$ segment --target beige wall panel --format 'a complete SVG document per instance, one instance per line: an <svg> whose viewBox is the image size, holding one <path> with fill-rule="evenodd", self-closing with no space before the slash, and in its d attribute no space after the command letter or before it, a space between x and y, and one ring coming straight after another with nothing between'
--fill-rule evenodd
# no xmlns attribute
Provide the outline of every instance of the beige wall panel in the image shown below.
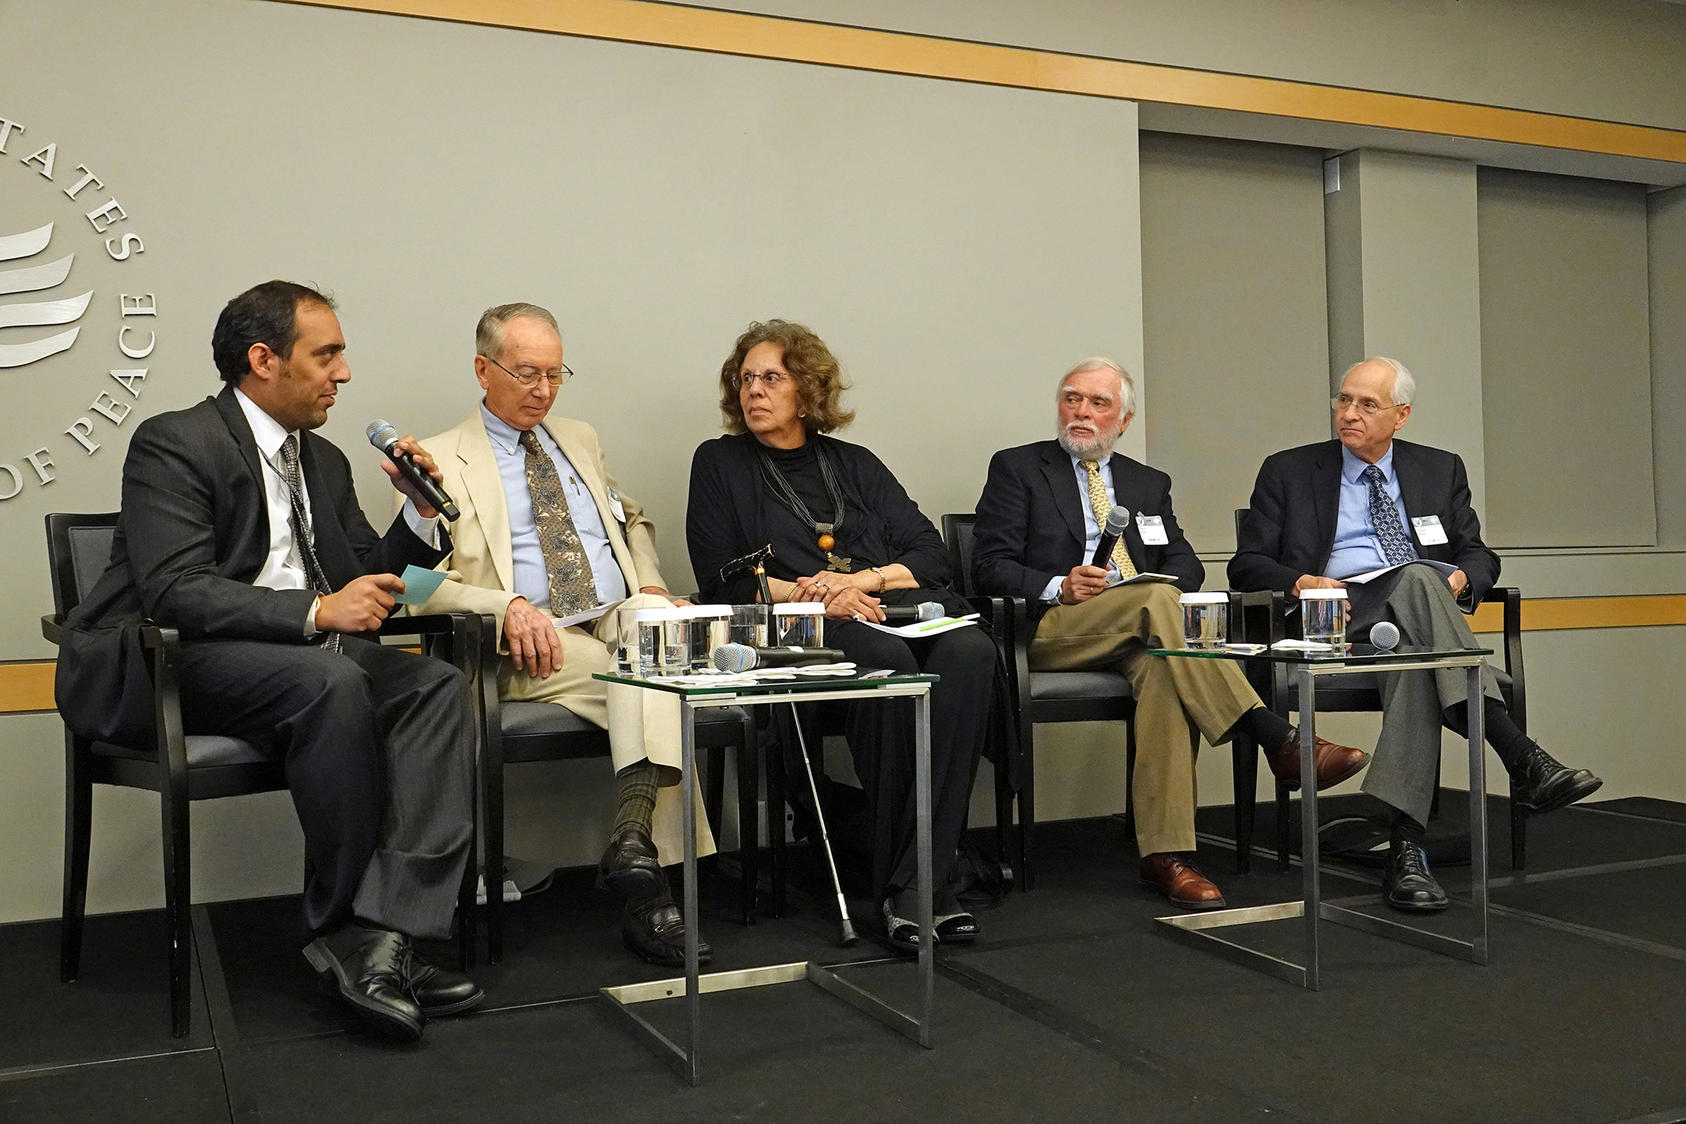
<svg viewBox="0 0 1686 1124"><path fill-rule="evenodd" d="M1018 0L989 4L955 0L709 0L705 6L1142 61L1678 128L1686 127L1686 9L1662 0L1414 0L1278 0L1264 5L1251 0L1181 3L1164 0Z"/></svg>
<svg viewBox="0 0 1686 1124"><path fill-rule="evenodd" d="M1483 401L1488 468L1487 540L1494 546L1644 546L1656 540L1652 479L1651 365L1647 304L1647 214L1642 187L1484 168L1479 176Z"/></svg>
<svg viewBox="0 0 1686 1124"><path fill-rule="evenodd" d="M1141 137L1144 316L1147 368L1155 388L1152 413L1145 413L1150 463L1172 475L1179 520L1198 552L1234 552L1233 508L1245 505L1260 462L1278 447L1327 437L1325 396L1326 341L1321 154L1316 150L1150 133ZM1221 573L1212 573L1207 583L1222 587Z"/></svg>
<svg viewBox="0 0 1686 1124"><path fill-rule="evenodd" d="M1653 451L1657 510L1657 544L1677 548L1686 547L1686 444L1681 435L1686 432L1686 187L1652 194L1647 200Z"/></svg>

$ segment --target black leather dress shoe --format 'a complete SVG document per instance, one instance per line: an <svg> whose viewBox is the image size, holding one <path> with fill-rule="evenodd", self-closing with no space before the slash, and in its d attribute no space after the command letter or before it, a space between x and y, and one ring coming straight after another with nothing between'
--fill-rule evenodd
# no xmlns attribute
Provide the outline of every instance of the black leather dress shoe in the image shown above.
<svg viewBox="0 0 1686 1124"><path fill-rule="evenodd" d="M442 1017L463 1013L479 1005L485 997L484 990L465 974L446 970L428 963L412 952L406 967L407 992L427 1018Z"/></svg>
<svg viewBox="0 0 1686 1124"><path fill-rule="evenodd" d="M647 833L639 828L628 828L612 837L598 865L597 887L615 893L630 905L641 905L666 894L667 886L655 845Z"/></svg>
<svg viewBox="0 0 1686 1124"><path fill-rule="evenodd" d="M1601 787L1602 780L1584 769L1571 769L1556 761L1542 747L1533 746L1518 768L1511 773L1511 795L1513 800L1534 814L1550 812L1581 800Z"/></svg>
<svg viewBox="0 0 1686 1124"><path fill-rule="evenodd" d="M666 891L664 883L662 896L638 905L628 904L623 911L621 922L623 941L628 949L651 963L671 967L684 967L686 924L679 908ZM712 959L712 947L698 934L698 964L706 964Z"/></svg>
<svg viewBox="0 0 1686 1124"><path fill-rule="evenodd" d="M1389 906L1401 910L1421 912L1444 911L1450 903L1446 893L1430 873L1427 860L1420 844L1412 841L1396 841L1392 844L1385 869L1383 887L1385 900Z"/></svg>
<svg viewBox="0 0 1686 1124"><path fill-rule="evenodd" d="M409 995L405 969L410 960L409 938L403 934L348 923L333 933L313 940L302 951L314 969L334 982L341 997L370 1028L396 1040L413 1042L421 1038L425 1019L421 1008Z"/></svg>

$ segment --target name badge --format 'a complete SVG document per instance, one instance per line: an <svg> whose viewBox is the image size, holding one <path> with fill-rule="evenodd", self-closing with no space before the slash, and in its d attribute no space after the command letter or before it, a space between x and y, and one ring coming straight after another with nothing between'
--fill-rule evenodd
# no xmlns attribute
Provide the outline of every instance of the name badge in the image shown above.
<svg viewBox="0 0 1686 1124"><path fill-rule="evenodd" d="M1423 545L1445 545L1449 540L1437 514L1420 517L1415 517L1411 519L1418 541Z"/></svg>
<svg viewBox="0 0 1686 1124"><path fill-rule="evenodd" d="M1144 545L1152 545L1159 546L1168 545L1168 540L1162 517L1139 512L1136 518L1138 530Z"/></svg>
<svg viewBox="0 0 1686 1124"><path fill-rule="evenodd" d="M613 489L608 489L607 496L610 509L617 522L624 524L626 520L623 501Z"/></svg>

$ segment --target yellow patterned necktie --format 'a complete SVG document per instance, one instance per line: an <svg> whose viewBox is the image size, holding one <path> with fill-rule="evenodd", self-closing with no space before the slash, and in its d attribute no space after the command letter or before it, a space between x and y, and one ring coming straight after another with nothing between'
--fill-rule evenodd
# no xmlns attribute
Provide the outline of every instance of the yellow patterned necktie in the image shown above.
<svg viewBox="0 0 1686 1124"><path fill-rule="evenodd" d="M1108 498L1099 470L1098 462L1084 459L1081 463L1087 473L1087 483L1090 505L1098 526L1104 531L1107 518L1114 506ZM1121 535L1113 549L1111 557L1122 577L1127 579L1136 575L1137 571L1128 554L1124 539Z"/></svg>
<svg viewBox="0 0 1686 1124"><path fill-rule="evenodd" d="M597 601L594 574L572 518L566 495L554 462L532 431L528 430L520 435L519 441L526 453L525 468L538 538L548 577L551 616L562 617L591 608Z"/></svg>

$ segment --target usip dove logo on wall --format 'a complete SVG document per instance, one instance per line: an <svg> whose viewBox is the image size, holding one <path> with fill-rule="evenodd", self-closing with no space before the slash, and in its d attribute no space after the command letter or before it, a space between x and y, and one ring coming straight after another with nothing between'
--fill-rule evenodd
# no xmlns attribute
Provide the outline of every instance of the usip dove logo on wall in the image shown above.
<svg viewBox="0 0 1686 1124"><path fill-rule="evenodd" d="M90 164L60 153L59 142L29 136L29 126L0 109L0 388L7 404L0 416L0 509L31 487L48 487L64 472L95 455L129 419L143 390L150 369L141 365L157 348L158 297L146 284L147 265L136 266L147 246L117 194Z"/></svg>
<svg viewBox="0 0 1686 1124"><path fill-rule="evenodd" d="M76 324L83 316L94 293L90 289L77 296L61 299L14 301L8 299L14 294L31 294L58 289L66 280L74 260L74 253L40 265L13 266L16 261L33 257L49 246L54 224L49 223L34 230L15 234L0 234L0 299L0 328ZM0 368L22 367L67 350L74 344L80 331L79 326L26 342L9 344L0 334Z"/></svg>

